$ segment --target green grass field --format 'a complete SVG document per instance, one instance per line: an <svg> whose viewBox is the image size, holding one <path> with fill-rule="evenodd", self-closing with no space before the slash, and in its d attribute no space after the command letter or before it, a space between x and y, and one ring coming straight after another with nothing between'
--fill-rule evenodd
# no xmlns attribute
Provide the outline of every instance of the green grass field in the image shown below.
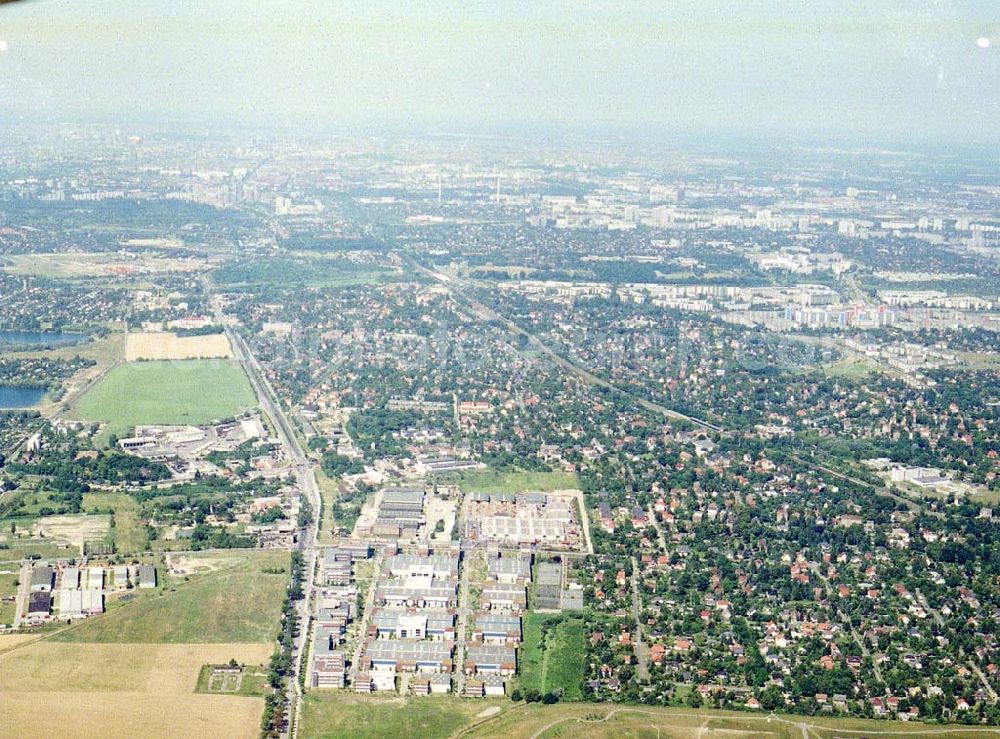
<svg viewBox="0 0 1000 739"><path fill-rule="evenodd" d="M124 434L137 425L164 424L200 424L234 415L257 404L248 379L239 364L230 360L177 360L172 361L138 362L119 365L113 369L82 397L78 400L72 413L81 420L106 422L111 433Z"/></svg>
<svg viewBox="0 0 1000 739"><path fill-rule="evenodd" d="M144 596L123 604L103 616L89 619L53 638L61 641L114 643L188 643L267 642L275 637L279 628L280 609L288 581L289 553L279 551L241 552L205 558L212 571L190 575L188 580L174 580L153 596ZM284 571L270 574L264 569Z"/></svg>
<svg viewBox="0 0 1000 739"><path fill-rule="evenodd" d="M133 554L145 551L150 547L146 527L139 522L139 505L132 496L122 493L89 493L84 495L83 506L84 513L101 512L111 512L114 525L109 533L115 546L115 551L120 554Z"/></svg>
<svg viewBox="0 0 1000 739"><path fill-rule="evenodd" d="M840 377L848 379L860 379L878 371L878 367L870 362L862 358L856 358L846 357L837 361L822 367L822 371L827 375L831 377Z"/></svg>
<svg viewBox="0 0 1000 739"><path fill-rule="evenodd" d="M455 733L455 737L491 737L511 739L570 737L574 739L624 737L659 739L754 739L761 737L772 739L800 739L806 735L814 739L878 736L887 739L917 735L927 738L969 739L1000 735L1000 730L985 727L933 726L916 722L885 721L781 715L767 715L761 712L740 712L577 703L562 703L550 705L520 703L482 720L465 730Z"/></svg>
<svg viewBox="0 0 1000 739"><path fill-rule="evenodd" d="M431 739L449 737L487 708L507 702L492 700L463 700L450 696L397 697L361 696L345 691L314 691L307 694L303 702L301 721L301 736L307 737L370 739Z"/></svg>
<svg viewBox="0 0 1000 739"><path fill-rule="evenodd" d="M201 667L195 689L196 693L226 694L241 696L264 696L267 690L267 677L265 668L261 666L245 665L241 675L214 675L214 665L208 664Z"/></svg>
<svg viewBox="0 0 1000 739"><path fill-rule="evenodd" d="M584 624L582 618L554 616L550 614L529 613L524 620L524 643L519 655L520 671L518 682L522 690L533 689L542 693L562 691L563 700L573 701L581 699L584 670L585 647L584 642ZM549 626L543 640L543 623L558 619L558 624Z"/></svg>
<svg viewBox="0 0 1000 739"><path fill-rule="evenodd" d="M361 739L380 737L395 739L450 737L490 737L509 739L571 737L575 739L615 737L694 739L748 739L764 736L774 739L799 739L806 735L821 739L874 735L901 738L918 734L927 738L968 739L1000 734L1000 730L979 727L931 726L926 724L823 717L768 715L760 713L577 703L561 703L553 705L514 703L504 700L469 700L450 695L425 697L361 696L345 691L312 691L304 698L299 735L311 739L316 737Z"/></svg>
<svg viewBox="0 0 1000 739"><path fill-rule="evenodd" d="M0 597L5 598L16 595L18 587L15 583L18 581L18 573L15 571L8 574L0 574ZM0 603L0 624L13 624L15 608L15 602L8 600L2 600ZM17 569L12 567L12 570Z"/></svg>
<svg viewBox="0 0 1000 739"><path fill-rule="evenodd" d="M442 482L459 485L464 492L473 491L495 493L534 491L547 491L578 488L579 483L575 474L560 471L546 472L522 471L506 472L484 469L451 474L441 476Z"/></svg>
<svg viewBox="0 0 1000 739"><path fill-rule="evenodd" d="M214 272L214 279L221 285L304 287L341 287L370 284L375 285L400 279L400 275L389 269L374 265L362 265L331 255L309 253L290 256L263 258L242 262L232 262L221 267Z"/></svg>

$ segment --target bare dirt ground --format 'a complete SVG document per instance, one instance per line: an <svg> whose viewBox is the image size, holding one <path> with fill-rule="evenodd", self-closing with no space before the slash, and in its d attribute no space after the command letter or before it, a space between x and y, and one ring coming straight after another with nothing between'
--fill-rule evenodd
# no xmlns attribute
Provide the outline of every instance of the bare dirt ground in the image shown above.
<svg viewBox="0 0 1000 739"><path fill-rule="evenodd" d="M183 337L167 332L140 332L128 334L125 356L127 361L148 360L177 360L207 358L231 358L233 354L228 338L223 334L213 334L202 336L187 336Z"/></svg>
<svg viewBox="0 0 1000 739"><path fill-rule="evenodd" d="M238 558L230 556L167 553L166 562L171 575L179 576L212 572L231 565Z"/></svg>
<svg viewBox="0 0 1000 739"><path fill-rule="evenodd" d="M38 519L32 527L31 532L32 538L40 538L65 541L76 547L82 547L84 542L102 539L106 536L109 530L110 520L107 515L57 515Z"/></svg>

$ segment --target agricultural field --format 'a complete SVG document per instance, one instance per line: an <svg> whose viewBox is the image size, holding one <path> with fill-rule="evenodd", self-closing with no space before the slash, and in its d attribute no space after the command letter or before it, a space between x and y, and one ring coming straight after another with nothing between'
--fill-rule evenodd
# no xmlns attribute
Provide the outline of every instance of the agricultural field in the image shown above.
<svg viewBox="0 0 1000 739"><path fill-rule="evenodd" d="M189 555L193 574L169 579L161 590L151 597L143 597L124 603L101 617L89 619L54 636L57 641L111 643L272 643L280 624L280 611L289 575L289 553L280 551L241 552L221 555ZM209 660L199 662L199 668Z"/></svg>
<svg viewBox="0 0 1000 739"><path fill-rule="evenodd" d="M186 360L141 362L122 364L115 367L79 399L71 412L79 420L105 422L112 434L123 435L136 425L167 424L200 424L235 415L256 405L254 393L244 372L238 363L228 360Z"/></svg>
<svg viewBox="0 0 1000 739"><path fill-rule="evenodd" d="M341 737L353 739L433 739L449 737L484 713L490 713L492 709L510 705L508 701L486 700L471 701L449 696L398 697L359 696L347 691L315 691L307 693L303 703L300 728L302 737L335 739Z"/></svg>
<svg viewBox="0 0 1000 739"><path fill-rule="evenodd" d="M128 361L151 360L176 360L222 358L231 358L233 354L228 337L223 333L210 334L197 336L179 336L170 332L134 332L128 334L124 359Z"/></svg>
<svg viewBox="0 0 1000 739"><path fill-rule="evenodd" d="M533 690L542 694L551 693L561 694L564 701L581 700L584 671L585 645L584 623L580 617L561 617L548 614L530 613L524 618L524 643L519 655L521 673L518 679L518 684L522 691Z"/></svg>
<svg viewBox="0 0 1000 739"><path fill-rule="evenodd" d="M576 489L579 485L576 475L572 473L557 471L550 472L522 471L502 472L488 469L459 472L441 476L442 482L459 485L463 492L514 493L528 491L548 491Z"/></svg>
<svg viewBox="0 0 1000 739"><path fill-rule="evenodd" d="M257 736L263 699L195 694L198 675L204 661L225 662L231 659L256 664L266 662L272 647L266 644L173 645L153 644L89 644L61 643L45 639L13 646L0 654L0 715L4 715L4 727L16 736L38 736L50 734L52 725L59 725L59 736L125 736L134 733L136 716L143 717L143 734L151 736L176 735L178 726L184 726L184 736Z"/></svg>

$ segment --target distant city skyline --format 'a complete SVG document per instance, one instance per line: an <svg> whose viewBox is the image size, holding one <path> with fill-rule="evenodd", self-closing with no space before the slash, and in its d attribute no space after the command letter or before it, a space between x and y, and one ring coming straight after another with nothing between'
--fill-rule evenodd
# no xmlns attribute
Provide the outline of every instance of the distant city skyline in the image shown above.
<svg viewBox="0 0 1000 739"><path fill-rule="evenodd" d="M141 4L102 2L23 2L0 6L0 116L7 120L98 120L118 122L274 125L409 130L458 128L467 131L602 131L655 134L830 138L879 141L985 144L1000 141L1000 7L996 3L943 0L889 1L862 6L846 2L678 2L487 4L395 3L383 9L310 1L287 6L155 0Z"/></svg>

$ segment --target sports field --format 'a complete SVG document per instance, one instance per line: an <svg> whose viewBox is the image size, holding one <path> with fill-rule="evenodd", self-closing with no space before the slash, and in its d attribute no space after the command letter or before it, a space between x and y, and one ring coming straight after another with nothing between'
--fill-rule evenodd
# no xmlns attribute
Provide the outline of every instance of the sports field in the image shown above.
<svg viewBox="0 0 1000 739"><path fill-rule="evenodd" d="M233 360L181 360L126 363L115 367L77 401L71 413L80 420L106 422L111 433L124 436L135 425L170 424L177 425L206 423L231 416L256 405L254 393L241 366Z"/></svg>
<svg viewBox="0 0 1000 739"><path fill-rule="evenodd" d="M529 613L524 620L524 644L519 656L521 674L517 681L522 690L533 689L543 694L551 692L562 693L563 700L579 700L582 696L585 650L583 619L576 617L562 617L549 614Z"/></svg>
<svg viewBox="0 0 1000 739"><path fill-rule="evenodd" d="M289 577L289 553L281 551L260 551L211 556L190 555L192 561L203 559L217 569L170 582L160 592L125 603L100 617L88 619L52 638L59 641L113 643L269 643L275 638L280 624L280 608ZM206 658L199 665L211 662Z"/></svg>
<svg viewBox="0 0 1000 739"><path fill-rule="evenodd" d="M127 361L148 360L179 360L209 358L232 358L232 351L228 337L222 333L194 336L179 336L170 332L133 332L128 334L125 357Z"/></svg>

